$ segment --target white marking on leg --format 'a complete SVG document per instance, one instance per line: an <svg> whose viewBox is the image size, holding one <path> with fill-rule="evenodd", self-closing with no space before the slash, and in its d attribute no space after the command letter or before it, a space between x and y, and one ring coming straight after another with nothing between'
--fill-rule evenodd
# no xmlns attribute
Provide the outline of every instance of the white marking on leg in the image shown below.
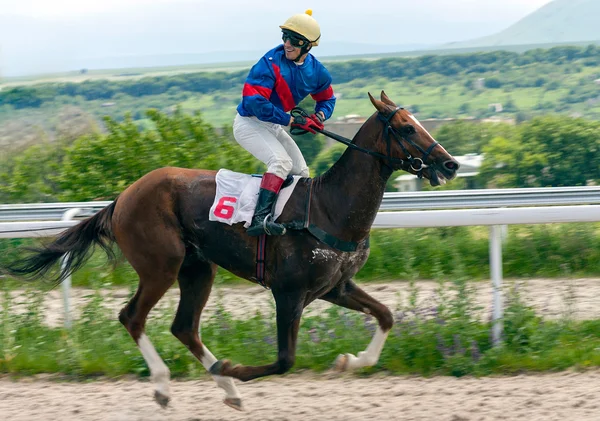
<svg viewBox="0 0 600 421"><path fill-rule="evenodd" d="M234 383L232 377L213 375L213 379L214 379L218 386L224 390L226 394L226 398L242 398ZM203 343L203 356L201 362L207 371L211 368L213 364L217 362L216 358Z"/></svg>
<svg viewBox="0 0 600 421"><path fill-rule="evenodd" d="M170 371L158 354L151 342L144 332L143 332L138 340L138 346L150 370L152 379L155 384L155 390L164 396L170 399L170 388L169 384L170 376Z"/></svg>
<svg viewBox="0 0 600 421"><path fill-rule="evenodd" d="M346 354L347 361L346 370L352 370L375 365L378 361L384 345L390 331L384 332L378 327L372 340L365 351L359 352L357 357L351 354ZM341 355L337 358L343 357Z"/></svg>

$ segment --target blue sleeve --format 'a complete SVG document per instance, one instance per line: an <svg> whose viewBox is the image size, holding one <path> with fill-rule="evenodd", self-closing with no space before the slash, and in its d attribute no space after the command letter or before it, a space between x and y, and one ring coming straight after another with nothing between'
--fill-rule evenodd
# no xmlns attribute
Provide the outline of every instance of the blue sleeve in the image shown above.
<svg viewBox="0 0 600 421"><path fill-rule="evenodd" d="M315 113L321 111L324 113L326 119L330 118L334 110L336 100L333 89L331 85L332 79L330 74L324 66L320 65L318 88L311 96L316 102Z"/></svg>
<svg viewBox="0 0 600 421"><path fill-rule="evenodd" d="M255 116L260 120L287 126L290 120L290 115L274 105L270 100L271 93L275 85L275 76L270 64L265 56L260 61L253 66L250 71L243 88L242 99L242 106L250 114Z"/></svg>

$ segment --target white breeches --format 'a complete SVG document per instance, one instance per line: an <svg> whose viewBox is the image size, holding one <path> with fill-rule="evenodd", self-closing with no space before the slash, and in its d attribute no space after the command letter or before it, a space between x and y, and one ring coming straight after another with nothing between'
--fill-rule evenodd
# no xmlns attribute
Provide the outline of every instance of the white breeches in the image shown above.
<svg viewBox="0 0 600 421"><path fill-rule="evenodd" d="M298 175L304 177L309 177L309 170L302 154L296 143L281 125L262 121L255 117L244 117L237 114L234 120L233 127L233 133L236 140L242 147L248 151L255 157L267 165L267 172L272 173L284 179L289 175Z"/></svg>

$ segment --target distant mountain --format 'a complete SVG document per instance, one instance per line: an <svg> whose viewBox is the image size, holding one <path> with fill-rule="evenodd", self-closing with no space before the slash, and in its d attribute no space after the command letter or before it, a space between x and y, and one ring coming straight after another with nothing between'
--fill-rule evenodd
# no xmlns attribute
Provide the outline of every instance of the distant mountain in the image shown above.
<svg viewBox="0 0 600 421"><path fill-rule="evenodd" d="M600 41L600 0L554 0L519 21L506 29L496 34L462 42L451 43L443 46L450 48L470 48L488 46L500 46L530 44L560 44L585 41Z"/></svg>

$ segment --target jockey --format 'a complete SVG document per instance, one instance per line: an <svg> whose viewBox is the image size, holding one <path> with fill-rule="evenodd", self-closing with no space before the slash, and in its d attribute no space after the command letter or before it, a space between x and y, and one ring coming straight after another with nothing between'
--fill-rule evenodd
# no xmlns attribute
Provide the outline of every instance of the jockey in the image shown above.
<svg viewBox="0 0 600 421"><path fill-rule="evenodd" d="M251 226L247 230L248 235L255 236L267 233L271 235L281 235L286 232L283 226L272 221L271 210L285 179L290 175L309 176L309 170L300 150L294 141L282 126L293 126L316 134L315 128L322 129L324 121L332 116L336 100L331 85L331 76L325 67L309 52L313 46L318 46L321 35L320 27L308 9L305 13L292 16L281 26L283 43L265 54L251 69L244 85L242 96L233 125L233 133L237 142L255 157L267 165L267 170L262 179L258 200ZM294 123L294 119L288 112L295 108L309 93L316 102L315 113L308 118L304 124Z"/></svg>

